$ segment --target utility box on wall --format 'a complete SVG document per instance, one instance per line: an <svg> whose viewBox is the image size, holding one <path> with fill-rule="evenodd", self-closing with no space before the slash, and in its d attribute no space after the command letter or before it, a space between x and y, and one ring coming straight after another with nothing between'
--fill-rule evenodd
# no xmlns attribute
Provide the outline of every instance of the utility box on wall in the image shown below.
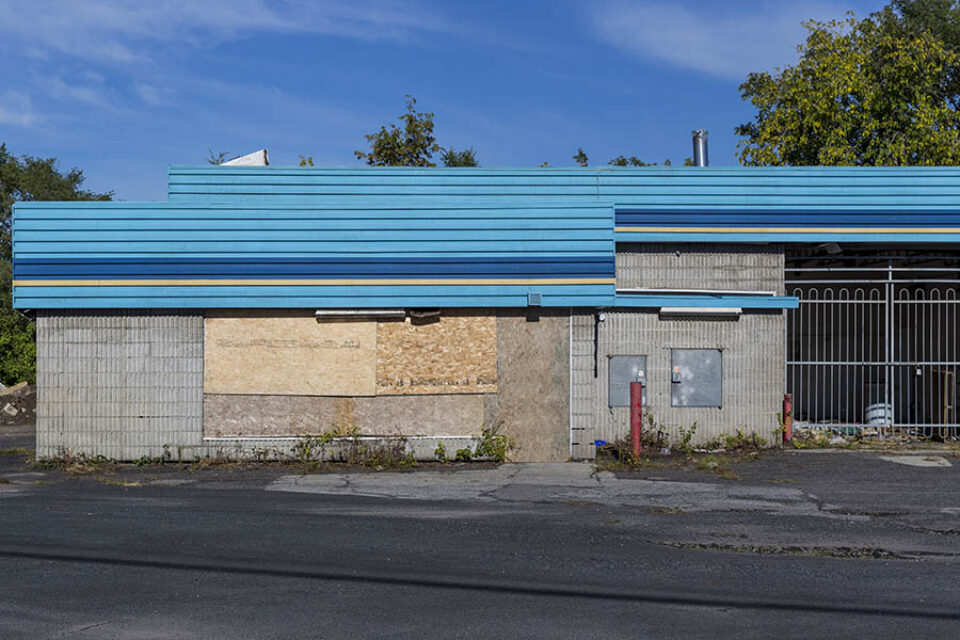
<svg viewBox="0 0 960 640"><path fill-rule="evenodd" d="M630 382L644 382L643 400L646 404L646 355L617 355L609 357L608 370L608 407L630 407Z"/></svg>
<svg viewBox="0 0 960 640"><path fill-rule="evenodd" d="M671 349L671 407L722 407L722 351L715 349Z"/></svg>

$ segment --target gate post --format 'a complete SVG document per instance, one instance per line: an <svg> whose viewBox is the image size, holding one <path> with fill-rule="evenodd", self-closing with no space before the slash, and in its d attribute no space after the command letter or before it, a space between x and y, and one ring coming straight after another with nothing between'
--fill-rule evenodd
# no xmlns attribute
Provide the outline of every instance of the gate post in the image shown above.
<svg viewBox="0 0 960 640"><path fill-rule="evenodd" d="M791 393L784 393L782 414L783 428L783 438L784 442L788 442L792 440L793 432L793 414L792 409L793 401L793 397Z"/></svg>
<svg viewBox="0 0 960 640"><path fill-rule="evenodd" d="M630 382L630 422L632 446L635 459L639 460L642 450L641 436L642 432L643 394L643 383L639 382Z"/></svg>

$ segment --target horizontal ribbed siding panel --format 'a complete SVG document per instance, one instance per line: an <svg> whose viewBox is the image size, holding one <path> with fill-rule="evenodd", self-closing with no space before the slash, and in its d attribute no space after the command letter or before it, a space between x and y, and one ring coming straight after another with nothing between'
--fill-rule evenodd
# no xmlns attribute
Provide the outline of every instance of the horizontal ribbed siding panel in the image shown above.
<svg viewBox="0 0 960 640"><path fill-rule="evenodd" d="M822 208L834 211L860 207L881 208L893 211L937 207L956 214L960 195L960 169L952 167L922 168L673 168L493 169L425 169L379 168L336 169L278 167L226 167L174 166L169 169L169 194L170 200L220 202L358 202L358 198L393 201L397 198L469 199L485 202L554 202L558 198L593 198L622 208L655 206L717 208L727 207Z"/></svg>
<svg viewBox="0 0 960 640"><path fill-rule="evenodd" d="M170 203L87 203L17 203L14 213L14 303L17 308L275 308L308 307L327 308L527 306L529 293L540 293L542 306L601 305L613 303L615 274L612 208L593 204L522 208L472 207L462 204L454 208L423 207L408 209L382 204L377 208L349 208L225 205Z"/></svg>
<svg viewBox="0 0 960 640"><path fill-rule="evenodd" d="M169 170L169 197L173 201L207 203L223 202L346 205L386 203L420 208L426 201L452 207L465 201L486 206L550 206L574 200L593 200L615 208L618 242L867 242L960 243L960 170L952 167L918 168L859 168L837 167L782 168L580 168L572 169L390 168L324 169L318 168L174 166ZM884 229L879 233L863 234L862 228Z"/></svg>

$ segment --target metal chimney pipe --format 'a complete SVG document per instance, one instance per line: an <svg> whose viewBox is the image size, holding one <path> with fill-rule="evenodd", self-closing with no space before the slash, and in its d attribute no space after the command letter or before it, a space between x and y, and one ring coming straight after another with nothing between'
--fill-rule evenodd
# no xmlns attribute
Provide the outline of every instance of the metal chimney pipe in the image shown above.
<svg viewBox="0 0 960 640"><path fill-rule="evenodd" d="M697 167L706 167L709 165L708 152L708 131L705 129L697 129L692 131L693 151L693 164Z"/></svg>

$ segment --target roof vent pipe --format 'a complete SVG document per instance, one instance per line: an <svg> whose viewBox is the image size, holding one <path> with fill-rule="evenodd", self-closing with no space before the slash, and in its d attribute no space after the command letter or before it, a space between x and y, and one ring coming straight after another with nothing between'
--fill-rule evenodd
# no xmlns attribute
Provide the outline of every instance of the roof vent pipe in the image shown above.
<svg viewBox="0 0 960 640"><path fill-rule="evenodd" d="M693 164L697 167L706 167L709 165L708 152L708 131L705 129L697 129L692 131L693 151Z"/></svg>

